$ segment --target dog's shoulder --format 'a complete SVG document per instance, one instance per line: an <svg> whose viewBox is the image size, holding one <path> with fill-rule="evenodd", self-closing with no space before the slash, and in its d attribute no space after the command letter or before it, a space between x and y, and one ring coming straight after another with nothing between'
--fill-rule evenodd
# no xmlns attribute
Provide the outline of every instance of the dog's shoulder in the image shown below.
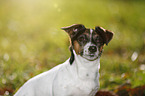
<svg viewBox="0 0 145 96"><path fill-rule="evenodd" d="M31 82L32 81L36 81L34 80L38 81L41 80L39 81L44 80L48 81L48 79L51 79L55 77L55 76L58 72L60 70L66 65L66 62L62 64L60 64L51 69L36 76L29 80Z"/></svg>
<svg viewBox="0 0 145 96"><path fill-rule="evenodd" d="M49 81L50 83L51 79L52 81L54 77L55 79L56 74L57 76L58 71L62 70L66 67L65 66L69 65L69 60L67 60L67 61L63 63L58 65L51 69L36 76L29 80L28 82L32 82L36 81L38 84L38 81L42 82L42 81L46 82L44 81L48 82Z"/></svg>
<svg viewBox="0 0 145 96"><path fill-rule="evenodd" d="M34 96L35 95L31 95L34 94L34 92L37 93L37 94L42 93L45 91L47 92L48 90L52 90L52 86L53 82L57 75L59 71L63 69L64 67L64 66L68 65L69 61L67 60L65 63L61 64L60 64L49 70L38 75L37 75L34 77L28 80L20 89L15 96L23 96L23 94L26 95L28 93L30 93L30 96ZM40 92L34 91L34 89L36 90L40 90L38 91ZM50 95L50 92L49 93Z"/></svg>

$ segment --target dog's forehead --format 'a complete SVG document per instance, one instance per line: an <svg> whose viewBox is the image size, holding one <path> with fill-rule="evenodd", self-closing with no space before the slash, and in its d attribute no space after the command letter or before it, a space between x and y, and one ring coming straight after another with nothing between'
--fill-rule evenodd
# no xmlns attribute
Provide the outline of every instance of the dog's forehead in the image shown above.
<svg viewBox="0 0 145 96"><path fill-rule="evenodd" d="M86 29L85 32L84 32L81 34L90 35L90 29Z"/></svg>
<svg viewBox="0 0 145 96"><path fill-rule="evenodd" d="M89 36L90 35L94 35L98 36L97 31L96 33L94 29L86 29L85 32L81 33Z"/></svg>

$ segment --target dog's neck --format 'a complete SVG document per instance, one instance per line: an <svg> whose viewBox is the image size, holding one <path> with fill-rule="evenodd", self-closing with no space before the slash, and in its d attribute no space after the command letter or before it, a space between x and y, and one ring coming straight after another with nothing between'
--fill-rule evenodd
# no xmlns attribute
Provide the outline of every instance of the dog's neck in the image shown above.
<svg viewBox="0 0 145 96"><path fill-rule="evenodd" d="M99 74L96 73L99 73L100 65L100 58L97 59L93 61L90 61L84 58L79 55L78 56L74 50L73 49L74 57L75 57L74 62L72 65L72 67L74 63L76 68L77 74L78 76L83 79L95 79L99 76L95 76Z"/></svg>

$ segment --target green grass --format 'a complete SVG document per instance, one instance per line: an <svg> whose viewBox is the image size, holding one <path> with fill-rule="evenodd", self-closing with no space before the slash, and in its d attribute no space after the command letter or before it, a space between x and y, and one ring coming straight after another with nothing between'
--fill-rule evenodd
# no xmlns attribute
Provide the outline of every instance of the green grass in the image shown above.
<svg viewBox="0 0 145 96"><path fill-rule="evenodd" d="M132 83L132 87L134 87L145 84L145 70L140 69L140 65L145 64L145 18L144 20L145 14L144 10L145 8L145 2L140 0L111 0L113 1L105 0L71 0L73 1L65 0L42 0L44 1L36 0L1 0L0 3L0 67L0 88L8 88L16 90L30 78L42 72L46 71L55 66L65 61L70 55L69 48L68 50L69 43L67 34L60 29L61 27L68 26L75 23L81 23L88 27L93 28L98 25L103 27L114 32L114 37L110 44L104 48L104 52L101 58L101 64L100 77L101 89L107 89L111 90L124 83L128 81ZM134 52L138 53L136 61L131 61L131 57Z"/></svg>

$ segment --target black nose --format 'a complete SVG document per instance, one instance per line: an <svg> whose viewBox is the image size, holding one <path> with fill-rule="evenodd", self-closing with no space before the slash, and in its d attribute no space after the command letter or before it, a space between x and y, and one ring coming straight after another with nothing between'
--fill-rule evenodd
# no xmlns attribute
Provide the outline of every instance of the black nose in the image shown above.
<svg viewBox="0 0 145 96"><path fill-rule="evenodd" d="M91 46L90 45L89 50L91 53L98 51L97 50L96 46Z"/></svg>

